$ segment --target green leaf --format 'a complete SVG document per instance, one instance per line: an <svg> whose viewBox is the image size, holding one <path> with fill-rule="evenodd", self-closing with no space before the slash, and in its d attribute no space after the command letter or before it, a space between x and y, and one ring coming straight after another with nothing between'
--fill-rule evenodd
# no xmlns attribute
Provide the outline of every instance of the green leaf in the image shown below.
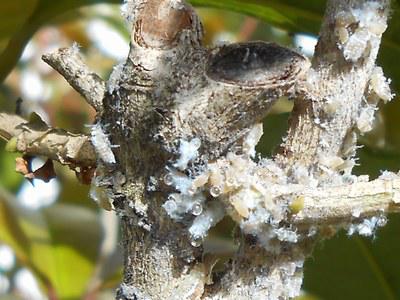
<svg viewBox="0 0 400 300"><path fill-rule="evenodd" d="M331 300L341 299L345 300L372 299L400 299L400 287L398 283L400 282L400 261L397 256L400 252L400 243L398 243L398 238L400 234L400 216L390 216L389 224L378 231L375 238L363 238L355 236L349 237L342 233L334 238L324 242L318 246L314 252L313 257L308 260L305 266L305 272L304 289L326 300Z"/></svg>
<svg viewBox="0 0 400 300"><path fill-rule="evenodd" d="M0 240L5 243L12 247L18 258L23 261L27 261L30 245L29 239L23 231L19 223L19 220L15 213L15 209L12 205L8 199L13 199L13 197L6 191L0 187Z"/></svg>
<svg viewBox="0 0 400 300"><path fill-rule="evenodd" d="M267 1L257 0L249 0L245 1L235 0L190 0L191 3L196 6L209 7L233 11L255 17L270 24L290 31L297 32L301 31L306 32L317 33L319 29L325 6L325 0L304 1L288 0L271 0Z"/></svg>
<svg viewBox="0 0 400 300"><path fill-rule="evenodd" d="M282 138L285 134L287 130L288 126L288 122L289 114L287 113L283 113L279 114L271 114L264 119L263 125L264 133L261 139L256 148L257 152L261 153L263 157L270 157L281 143L282 142Z"/></svg>
<svg viewBox="0 0 400 300"><path fill-rule="evenodd" d="M54 205L41 211L35 211L27 210L19 206L16 199L4 191L0 189L0 240L13 248L20 263L31 269L47 292L54 292L59 299L79 299L84 293L95 266L101 235L100 224L95 212L78 206L59 204Z"/></svg>
<svg viewBox="0 0 400 300"><path fill-rule="evenodd" d="M44 209L43 214L47 221L51 239L51 244L49 248L54 261L56 273L50 274L50 279L54 284L55 290L61 299L76 299L81 297L87 286L90 278L93 272L97 257L101 235L100 225L97 215L94 211L77 206L61 204Z"/></svg>
<svg viewBox="0 0 400 300"><path fill-rule="evenodd" d="M32 258L38 252L37 258L41 255L41 245L46 235L46 228L43 227L43 221L40 214L36 211L30 211L25 209L18 205L17 200L10 194L2 188L0 186L0 240L12 247L19 261L33 271L40 283L42 287L48 290L52 289L49 278L43 271L43 267L49 266L45 262L49 257L44 253L43 261L37 266ZM49 269L48 271L53 271Z"/></svg>
<svg viewBox="0 0 400 300"><path fill-rule="evenodd" d="M1 186L9 190L16 191L20 184L23 178L19 173L15 172L15 158L21 155L18 153L10 153L5 151L5 147L6 143L0 140L0 186Z"/></svg>

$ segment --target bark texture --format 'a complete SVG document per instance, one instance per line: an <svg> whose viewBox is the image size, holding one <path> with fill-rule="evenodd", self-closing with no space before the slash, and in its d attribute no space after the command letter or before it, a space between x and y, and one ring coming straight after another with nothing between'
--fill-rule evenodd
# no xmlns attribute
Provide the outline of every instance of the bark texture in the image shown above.
<svg viewBox="0 0 400 300"><path fill-rule="evenodd" d="M4 113L0 113L0 136L9 142L8 147L10 151L16 151L35 156L44 156L50 159L60 162L61 164L68 165L72 168L78 167L85 168L94 168L96 165L96 154L88 136L81 134L73 134L61 129L52 128L48 126L38 118L28 121L21 117L16 115L11 115Z"/></svg>
<svg viewBox="0 0 400 300"><path fill-rule="evenodd" d="M124 113L103 116L102 122L108 124L133 124L129 129L121 128L119 136L112 133L114 143L120 145L118 156L133 192L125 195L123 208L127 255L125 279L119 297L158 299L277 299L297 296L301 286L303 262L318 235L314 230L318 224L315 219L304 227L290 221L290 204L302 197L309 199L303 189L319 186L353 183L361 180L351 175L357 122L365 127L370 120L358 121L367 104L368 85L373 72L381 38L386 22L388 1L329 1L311 70L307 60L294 52L271 44L257 43L237 44L211 50L201 48L201 27L193 10L179 1L144 1L135 7L131 50L112 95L106 98L107 105L124 107ZM240 226L243 234L250 234L257 239L243 238L238 251L211 285L206 286L202 248L193 247L203 236L194 229L198 217L174 216L181 201L190 203L198 193L199 187L207 200L200 200L204 215L215 201L223 202L223 208ZM275 161L266 160L258 164L252 162L247 152L257 143L257 129L251 130L265 115L272 103L282 95L297 98L287 139ZM152 175L159 181L169 175L177 192L168 198L162 182L150 193L148 187ZM185 150L178 146L199 139L198 155L181 165ZM192 180L192 190L187 193L175 177ZM352 215L357 210L346 207L348 223L357 222ZM378 28L370 28L367 14L373 14ZM205 184L197 187L194 178L209 177ZM299 209L312 219L313 214L311 210ZM325 226L332 219L324 214ZM153 16L148 18L148 9L152 10ZM133 142L125 138L128 131ZM155 23L159 25L155 31L151 25ZM296 185L301 185L302 192L298 192ZM300 212L296 220L303 219Z"/></svg>
<svg viewBox="0 0 400 300"><path fill-rule="evenodd" d="M385 225L385 213L399 211L400 180L397 174L385 173L377 180L369 182L366 176L357 177L351 174L355 156L357 133L363 133L371 129L378 100L390 101L392 96L382 69L375 65L382 35L387 25L389 1L329 0L315 55L311 62L296 52L272 43L258 42L239 43L208 49L202 46L202 26L194 10L182 0L140 0L126 2L125 13L132 26L130 53L126 61L116 66L106 84L86 68L73 47L43 57L99 112L95 123L89 138L97 160L92 195L97 201L104 194L121 218L125 256L124 278L117 294L117 299L286 299L299 295L303 276L303 263L316 241L332 234L341 227L352 233L371 235L376 227ZM254 148L262 134L261 122L274 102L283 95L296 100L287 137L274 158L254 160ZM238 249L218 272L212 272L218 258L206 248L208 230L225 217L231 218L238 225L233 238ZM0 133L7 139L19 134L12 127L2 124L0 116ZM31 148L17 148L22 152L32 152ZM48 148L41 144L41 154Z"/></svg>

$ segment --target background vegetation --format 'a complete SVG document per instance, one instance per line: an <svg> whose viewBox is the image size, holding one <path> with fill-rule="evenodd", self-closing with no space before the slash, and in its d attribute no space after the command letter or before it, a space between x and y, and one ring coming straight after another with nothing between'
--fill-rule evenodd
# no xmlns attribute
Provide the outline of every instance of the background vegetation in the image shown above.
<svg viewBox="0 0 400 300"><path fill-rule="evenodd" d="M16 154L4 152L5 142L0 142L0 299L111 299L121 276L121 250L116 241L117 232L112 214L100 210L88 195L89 187L78 183L74 174L65 168L56 165L57 177L47 184L35 181L33 186L19 174L14 171ZM80 45L88 64L106 79L114 64L127 53L129 34L121 17L117 0L14 0L0 2L0 82L0 111L15 112L18 98L23 98L21 115L27 117L34 111L51 125L77 132L87 131L85 125L93 122L94 112L61 78L39 59L42 54L58 47L69 46L75 41ZM305 267L304 297L320 299L400 299L400 242L400 216L390 216L388 225L379 231L372 240L359 237L348 238L345 232L319 245ZM304 1L292 0L191 0L192 4L198 7L205 26L207 43L211 45L222 41L267 40L297 48L301 46L304 53L310 55L322 20L325 0ZM400 101L395 100L380 109L374 131L360 138L359 164L355 172L367 174L374 178L383 170L400 170ZM393 1L394 8L388 30L385 35L378 61L387 76L393 79L392 90L400 95L400 17L399 2ZM265 133L258 150L264 155L270 155L284 134L291 103L282 98L265 121ZM216 246L222 240L215 235L212 241ZM39 158L35 164L42 164Z"/></svg>

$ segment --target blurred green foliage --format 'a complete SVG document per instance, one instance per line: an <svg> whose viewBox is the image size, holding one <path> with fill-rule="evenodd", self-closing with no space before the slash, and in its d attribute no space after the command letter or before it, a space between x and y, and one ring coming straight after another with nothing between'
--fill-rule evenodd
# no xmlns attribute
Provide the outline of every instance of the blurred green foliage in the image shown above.
<svg viewBox="0 0 400 300"><path fill-rule="evenodd" d="M40 211L28 210L18 205L18 201L1 188L0 193L0 240L13 248L19 262L27 266L33 271L43 288L49 291L53 290L59 299L78 299L85 291L88 282L93 272L93 267L96 262L100 237L100 229L99 222L94 211L77 206L64 204L56 204Z"/></svg>
<svg viewBox="0 0 400 300"><path fill-rule="evenodd" d="M37 211L28 210L20 206L12 193L17 192L23 179L14 170L16 154L4 153L4 142L0 142L0 241L13 247L20 266L28 267L36 276L43 290L54 299L80 299L86 292L90 279L98 265L99 245L102 238L102 230L96 206L87 199L88 188L78 184L72 173L64 168L56 167L62 186L62 191L56 204ZM400 217L391 215L389 224L378 232L374 240L348 236L343 233L319 245L305 267L305 290L319 299L400 299L400 266L397 256L400 251L398 240L400 229ZM14 101L20 94L17 84L19 80L18 72L26 66L17 63L27 43L38 30L48 25L55 25L69 41L76 40L81 44L99 73L104 75L110 72L113 61L102 57L91 50L91 41L84 31L83 18L93 18L95 13L78 8L91 4L106 3L121 3L117 0L15 0L0 2L0 82L10 75L0 89L0 110L14 111ZM297 33L317 34L323 16L325 1L271 0L190 0L195 6L216 8L220 11L200 10L207 33L206 40L211 43L215 35L222 31L229 31L238 39L252 38L273 40L292 46L292 36ZM369 174L373 179L384 169L396 171L400 168L400 131L397 126L400 115L400 101L393 101L381 109L380 122L374 131L361 139L365 147L359 151L360 160L356 172L360 174ZM61 83L53 83L54 98L45 108L53 123L58 126L79 131L85 131L83 124L93 119L93 113L74 92ZM388 77L393 78L393 90L400 94L400 70L397 59L400 55L400 10L398 1L393 3L394 7L388 29L384 36L379 62ZM290 105L281 101L266 120L264 126L265 134L257 149L264 155L271 155L285 133ZM101 17L124 36L128 35L120 18L106 14ZM103 278L102 287L112 288L118 281L119 276L117 271L107 278ZM251 16L263 21L252 28L252 20L243 16ZM301 299L318 299L306 295ZM49 75L47 80L60 80ZM276 28L284 30L278 34ZM238 15L227 11L243 14Z"/></svg>

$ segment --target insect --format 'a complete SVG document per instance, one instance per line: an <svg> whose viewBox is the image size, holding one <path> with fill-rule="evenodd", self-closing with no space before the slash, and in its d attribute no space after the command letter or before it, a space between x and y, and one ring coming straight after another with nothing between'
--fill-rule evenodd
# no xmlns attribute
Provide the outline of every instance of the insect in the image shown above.
<svg viewBox="0 0 400 300"><path fill-rule="evenodd" d="M101 124L99 122L91 126L91 141L99 158L99 159L108 164L115 164L116 162L114 154L111 147L115 147L110 143L108 136L104 131Z"/></svg>

